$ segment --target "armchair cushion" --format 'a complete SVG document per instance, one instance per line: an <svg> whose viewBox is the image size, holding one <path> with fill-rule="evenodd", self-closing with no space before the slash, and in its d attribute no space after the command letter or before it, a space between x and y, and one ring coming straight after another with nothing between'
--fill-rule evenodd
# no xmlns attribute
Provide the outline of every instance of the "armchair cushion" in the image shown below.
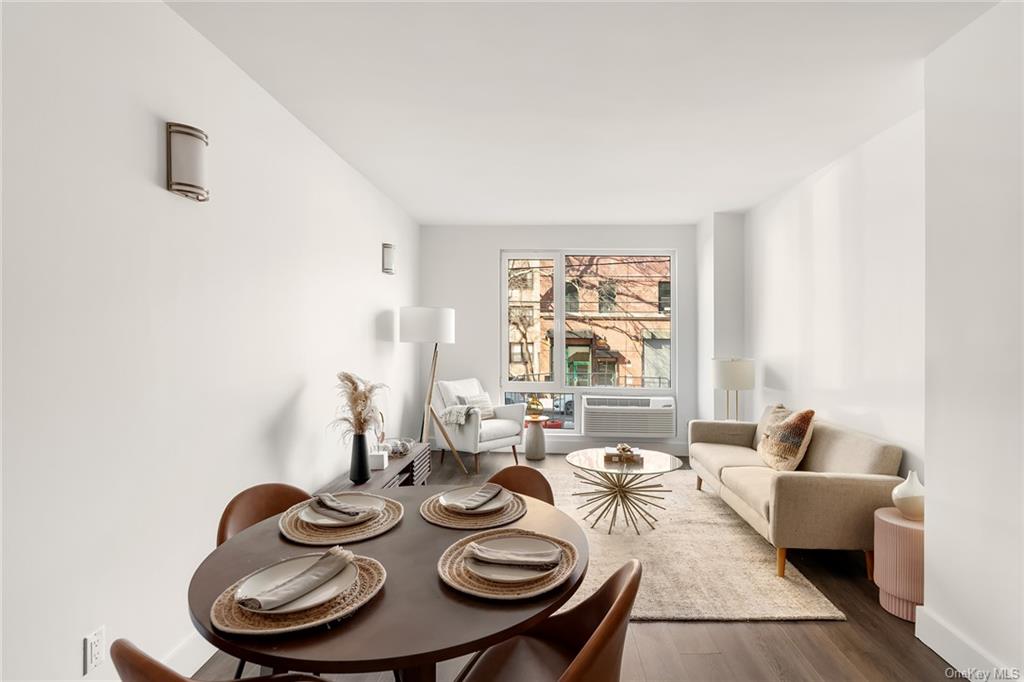
<svg viewBox="0 0 1024 682"><path fill-rule="evenodd" d="M489 441L512 437L518 435L522 430L522 423L510 420L494 418L480 422L479 439L481 443Z"/></svg>

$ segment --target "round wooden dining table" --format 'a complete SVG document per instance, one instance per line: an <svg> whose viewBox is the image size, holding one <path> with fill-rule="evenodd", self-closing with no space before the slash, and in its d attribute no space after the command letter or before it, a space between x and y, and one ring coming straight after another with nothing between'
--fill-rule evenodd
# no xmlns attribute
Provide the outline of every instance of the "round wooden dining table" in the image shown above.
<svg viewBox="0 0 1024 682"><path fill-rule="evenodd" d="M419 514L420 503L446 488L430 486L407 487L371 491L401 502L405 513L398 525L383 535L346 546L357 554L378 559L388 574L381 592L350 616L325 626L282 635L248 636L220 633L211 623L210 610L215 599L235 581L271 563L317 549L286 540L279 531L277 515L250 527L215 549L195 571L187 593L191 618L201 635L217 648L238 658L279 671L326 673L352 673L393 670L402 681L435 679L435 663L481 650L528 630L560 608L581 585L588 566L588 544L583 529L565 513L539 500L524 496L528 511L520 520L503 527L529 529L573 542L579 553L579 561L566 583L543 595L525 600L495 601L462 594L443 583L436 568L439 557L453 542L476 531L448 529L428 523Z"/></svg>

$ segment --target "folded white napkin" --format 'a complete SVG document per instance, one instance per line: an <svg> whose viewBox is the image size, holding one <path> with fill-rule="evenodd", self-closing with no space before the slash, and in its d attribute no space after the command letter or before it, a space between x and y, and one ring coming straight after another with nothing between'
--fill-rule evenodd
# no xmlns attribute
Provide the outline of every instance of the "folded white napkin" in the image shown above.
<svg viewBox="0 0 1024 682"><path fill-rule="evenodd" d="M345 526L355 525L367 521L380 515L381 510L375 507L353 504L344 501L344 496L338 496L328 493L320 493L315 495L313 499L309 504L310 508L317 513L340 522Z"/></svg>
<svg viewBox="0 0 1024 682"><path fill-rule="evenodd" d="M291 602L305 595L324 584L345 569L355 556L351 551L345 550L339 545L329 549L312 566L274 586L254 595L241 597L236 594L236 598L239 605L250 610L264 611L273 609Z"/></svg>
<svg viewBox="0 0 1024 682"><path fill-rule="evenodd" d="M501 493L503 489L500 485L493 483L487 483L478 490L468 497L458 502L450 502L444 507L457 511L469 511L477 509Z"/></svg>
<svg viewBox="0 0 1024 682"><path fill-rule="evenodd" d="M500 550L484 546L477 543L470 543L464 551L463 558L472 558L486 563L540 569L548 569L556 567L561 561L562 549L556 546L550 550L536 551L522 551Z"/></svg>

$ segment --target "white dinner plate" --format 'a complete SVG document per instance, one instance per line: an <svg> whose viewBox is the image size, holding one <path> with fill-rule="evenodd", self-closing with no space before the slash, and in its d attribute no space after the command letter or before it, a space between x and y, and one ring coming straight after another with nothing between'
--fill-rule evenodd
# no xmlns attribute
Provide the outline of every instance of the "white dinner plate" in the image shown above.
<svg viewBox="0 0 1024 682"><path fill-rule="evenodd" d="M333 495L338 498L343 498L346 503L374 508L382 510L386 504L385 500L377 496L354 492L338 492ZM308 505L299 511L299 519L306 522L317 526L333 528L346 526L345 522L319 514Z"/></svg>
<svg viewBox="0 0 1024 682"><path fill-rule="evenodd" d="M239 600L259 593L283 582L312 566L323 554L316 553L286 559L271 565L249 576L236 590L235 598ZM316 607L336 597L355 583L358 578L358 569L355 564L350 563L344 570L317 588L297 599L273 609L254 611L263 614L288 614ZM246 608L239 603L240 608Z"/></svg>
<svg viewBox="0 0 1024 682"><path fill-rule="evenodd" d="M439 500L440 504L450 511L461 514L474 515L488 514L501 510L513 500L512 493L503 488L500 493L483 505L473 510L463 510L452 508L449 505L455 502L461 502L479 490L481 486L466 486L447 491L440 496Z"/></svg>
<svg viewBox="0 0 1024 682"><path fill-rule="evenodd" d="M512 584L524 583L536 580L556 570L557 566L545 570L493 564L466 557L464 563L466 570L480 577L493 582ZM485 547L507 551L519 551L530 552L547 551L553 549L559 549L557 545L541 538L523 536L488 539L477 543Z"/></svg>

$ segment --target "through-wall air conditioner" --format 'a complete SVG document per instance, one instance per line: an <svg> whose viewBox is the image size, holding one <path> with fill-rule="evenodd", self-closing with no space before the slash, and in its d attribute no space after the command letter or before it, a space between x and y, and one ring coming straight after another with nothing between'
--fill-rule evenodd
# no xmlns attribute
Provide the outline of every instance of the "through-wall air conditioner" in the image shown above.
<svg viewBox="0 0 1024 682"><path fill-rule="evenodd" d="M674 437L676 433L676 416L675 401L673 397L619 397L590 395L583 397L583 436L604 436L619 438Z"/></svg>

